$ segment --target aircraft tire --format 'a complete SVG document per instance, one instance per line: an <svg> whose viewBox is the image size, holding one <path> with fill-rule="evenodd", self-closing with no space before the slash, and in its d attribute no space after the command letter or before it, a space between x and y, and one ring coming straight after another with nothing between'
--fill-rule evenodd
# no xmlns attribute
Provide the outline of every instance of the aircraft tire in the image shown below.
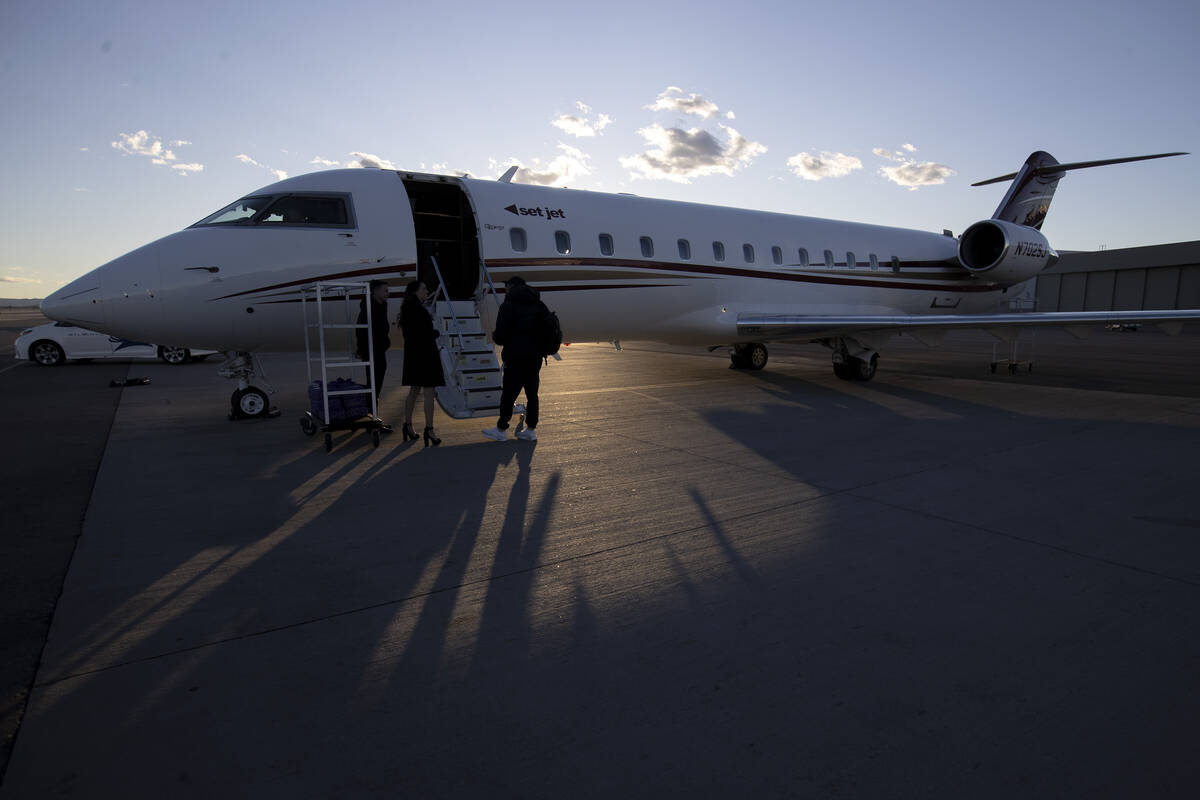
<svg viewBox="0 0 1200 800"><path fill-rule="evenodd" d="M59 366L65 362L65 354L62 348L57 343L47 340L39 340L29 347L29 358L41 366Z"/></svg>
<svg viewBox="0 0 1200 800"><path fill-rule="evenodd" d="M252 386L245 389L236 389L231 398L233 419L252 419L266 416L269 409L269 401L264 391Z"/></svg>
<svg viewBox="0 0 1200 800"><path fill-rule="evenodd" d="M844 380L853 380L853 371L851 365L842 363L835 363L833 365L833 369L837 378Z"/></svg>
<svg viewBox="0 0 1200 800"><path fill-rule="evenodd" d="M731 362L734 369L759 370L764 368L768 359L768 351L764 344L757 343L736 345L731 353Z"/></svg>
<svg viewBox="0 0 1200 800"><path fill-rule="evenodd" d="M766 346L760 343L753 343L747 346L744 357L747 363L748 368L752 370L761 370L766 366L768 359L768 352Z"/></svg>
<svg viewBox="0 0 1200 800"><path fill-rule="evenodd" d="M855 359L850 367L852 372L852 379L865 382L871 380L876 374L878 359L878 355L873 355L870 360Z"/></svg>

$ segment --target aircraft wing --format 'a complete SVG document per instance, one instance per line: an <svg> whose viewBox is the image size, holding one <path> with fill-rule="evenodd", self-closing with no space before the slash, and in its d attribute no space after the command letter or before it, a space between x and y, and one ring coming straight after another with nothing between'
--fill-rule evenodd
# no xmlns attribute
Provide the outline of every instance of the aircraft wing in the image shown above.
<svg viewBox="0 0 1200 800"><path fill-rule="evenodd" d="M1185 310L1041 312L945 315L822 315L741 313L736 324L740 337L755 337L764 341L774 339L803 339L812 340L877 333L910 333L920 340L922 333L936 336L948 330L963 329L983 329L1002 339L1010 339L1019 329L1039 327L1061 327L1074 331L1097 325L1128 324L1155 324L1170 334L1180 333L1184 322L1200 322L1200 309Z"/></svg>

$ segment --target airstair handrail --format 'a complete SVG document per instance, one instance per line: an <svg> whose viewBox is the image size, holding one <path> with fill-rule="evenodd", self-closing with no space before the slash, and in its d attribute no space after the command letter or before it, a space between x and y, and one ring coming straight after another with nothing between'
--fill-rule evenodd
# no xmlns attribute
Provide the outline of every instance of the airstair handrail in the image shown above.
<svg viewBox="0 0 1200 800"><path fill-rule="evenodd" d="M491 294L496 302L498 311L500 307L500 302L497 291L491 278L490 273L486 266L486 262L480 257L480 264L481 270L487 282Z"/></svg>
<svg viewBox="0 0 1200 800"><path fill-rule="evenodd" d="M436 307L436 296L439 291L445 298L450 312L450 316L453 323L454 331L458 338L460 351L464 347L463 336L456 312L452 301L449 297L440 269L434 256L430 256L430 260L437 276L439 285L434 297L435 309Z"/></svg>

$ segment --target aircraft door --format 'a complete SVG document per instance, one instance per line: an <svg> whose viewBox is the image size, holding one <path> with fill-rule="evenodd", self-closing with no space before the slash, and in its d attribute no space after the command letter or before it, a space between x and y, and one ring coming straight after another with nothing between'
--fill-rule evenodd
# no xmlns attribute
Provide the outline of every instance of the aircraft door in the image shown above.
<svg viewBox="0 0 1200 800"><path fill-rule="evenodd" d="M434 258L446 285L446 293L452 300L474 299L480 280L480 257L476 223L468 198L457 183L436 182L406 179L404 183L411 204L417 246L418 266L418 277L432 292L440 285L433 264Z"/></svg>

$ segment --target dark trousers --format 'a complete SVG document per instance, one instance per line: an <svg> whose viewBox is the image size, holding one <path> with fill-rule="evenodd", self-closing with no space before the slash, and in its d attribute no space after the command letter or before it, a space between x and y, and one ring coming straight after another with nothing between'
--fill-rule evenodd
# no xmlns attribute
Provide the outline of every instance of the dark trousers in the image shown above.
<svg viewBox="0 0 1200 800"><path fill-rule="evenodd" d="M373 359L374 385L376 398L378 401L383 385L383 380L387 370L387 349L383 350L375 350Z"/></svg>
<svg viewBox="0 0 1200 800"><path fill-rule="evenodd" d="M526 405L525 422L527 427L535 428L538 422L539 403L538 394L542 357L528 357L514 358L505 362L504 367L500 408L497 426L498 430L506 430L512 417L515 400L523 389L526 396Z"/></svg>

